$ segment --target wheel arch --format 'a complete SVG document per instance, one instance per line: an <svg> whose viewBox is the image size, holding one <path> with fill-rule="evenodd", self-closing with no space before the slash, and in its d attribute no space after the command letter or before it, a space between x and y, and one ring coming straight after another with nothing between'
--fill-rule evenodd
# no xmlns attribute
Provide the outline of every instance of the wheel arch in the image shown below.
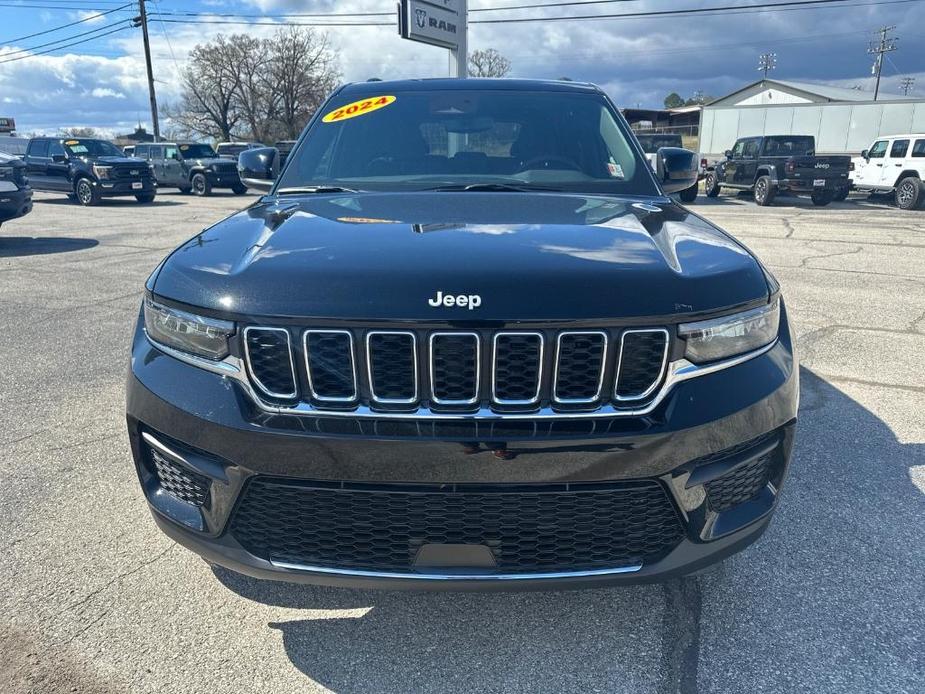
<svg viewBox="0 0 925 694"><path fill-rule="evenodd" d="M897 187L904 179L909 178L916 178L921 180L922 177L918 171L913 169L904 169L898 176L895 182L893 188Z"/></svg>

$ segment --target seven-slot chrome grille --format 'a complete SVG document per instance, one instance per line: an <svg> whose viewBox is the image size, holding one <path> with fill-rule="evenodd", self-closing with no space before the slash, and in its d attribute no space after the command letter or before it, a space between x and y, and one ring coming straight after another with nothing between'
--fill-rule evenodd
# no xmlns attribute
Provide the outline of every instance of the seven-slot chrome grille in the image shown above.
<svg viewBox="0 0 925 694"><path fill-rule="evenodd" d="M258 396L282 407L304 401L317 410L347 410L361 405L382 411L413 412L419 409L463 413L489 408L499 412L530 412L549 407L566 412L591 412L605 405L630 408L652 399L664 381L670 350L670 332L662 328L579 330L405 330L302 328L250 326L243 331L243 351L249 378Z"/></svg>

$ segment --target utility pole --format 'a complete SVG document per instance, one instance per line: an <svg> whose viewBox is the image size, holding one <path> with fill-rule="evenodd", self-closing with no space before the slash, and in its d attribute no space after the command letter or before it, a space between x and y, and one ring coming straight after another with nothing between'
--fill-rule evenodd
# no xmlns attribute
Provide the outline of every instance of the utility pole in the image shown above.
<svg viewBox="0 0 925 694"><path fill-rule="evenodd" d="M869 44L868 53L877 56L871 70L876 76L874 102L878 97L881 77L883 58L884 54L890 52L897 50L896 42L897 38L887 36L892 31L896 29L895 25L890 26L884 26L875 32L880 34L879 41L871 41Z"/></svg>
<svg viewBox="0 0 925 694"><path fill-rule="evenodd" d="M906 77L902 78L900 88L903 92L904 96L908 96L913 87L915 82L915 77Z"/></svg>
<svg viewBox="0 0 925 694"><path fill-rule="evenodd" d="M776 53L764 53L759 56L757 71L763 71L763 78L767 80L768 72L776 68Z"/></svg>
<svg viewBox="0 0 925 694"><path fill-rule="evenodd" d="M149 40L147 16L145 4L145 0L139 0L139 15L133 19L133 25L136 27L140 26L142 29L149 90L149 94L154 140L156 142L160 140L160 134L158 114L151 57Z"/></svg>
<svg viewBox="0 0 925 694"><path fill-rule="evenodd" d="M458 3L458 23L457 38L458 44L455 50L450 49L450 76L463 79L468 77L468 4L467 0L460 0Z"/></svg>

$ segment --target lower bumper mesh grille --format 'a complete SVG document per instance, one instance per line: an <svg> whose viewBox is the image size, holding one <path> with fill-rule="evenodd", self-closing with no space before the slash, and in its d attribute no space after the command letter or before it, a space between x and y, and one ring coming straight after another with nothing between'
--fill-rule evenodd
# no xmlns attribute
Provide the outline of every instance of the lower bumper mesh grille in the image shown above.
<svg viewBox="0 0 925 694"><path fill-rule="evenodd" d="M770 477L775 452L770 452L738 467L706 485L708 499L711 509L720 512L726 510L753 498L766 487Z"/></svg>
<svg viewBox="0 0 925 694"><path fill-rule="evenodd" d="M149 448L152 463L159 481L161 489L177 499L198 507L205 505L209 496L209 480L203 476L171 460L155 449Z"/></svg>
<svg viewBox="0 0 925 694"><path fill-rule="evenodd" d="M424 544L475 544L489 548L499 572L562 571L624 566L658 560L679 543L683 534L676 510L663 488L655 481L595 484L518 487L508 490L467 485L446 488L423 486L344 486L256 478L250 482L231 522L231 533L251 554L273 561L332 568L410 572L418 552Z"/></svg>

